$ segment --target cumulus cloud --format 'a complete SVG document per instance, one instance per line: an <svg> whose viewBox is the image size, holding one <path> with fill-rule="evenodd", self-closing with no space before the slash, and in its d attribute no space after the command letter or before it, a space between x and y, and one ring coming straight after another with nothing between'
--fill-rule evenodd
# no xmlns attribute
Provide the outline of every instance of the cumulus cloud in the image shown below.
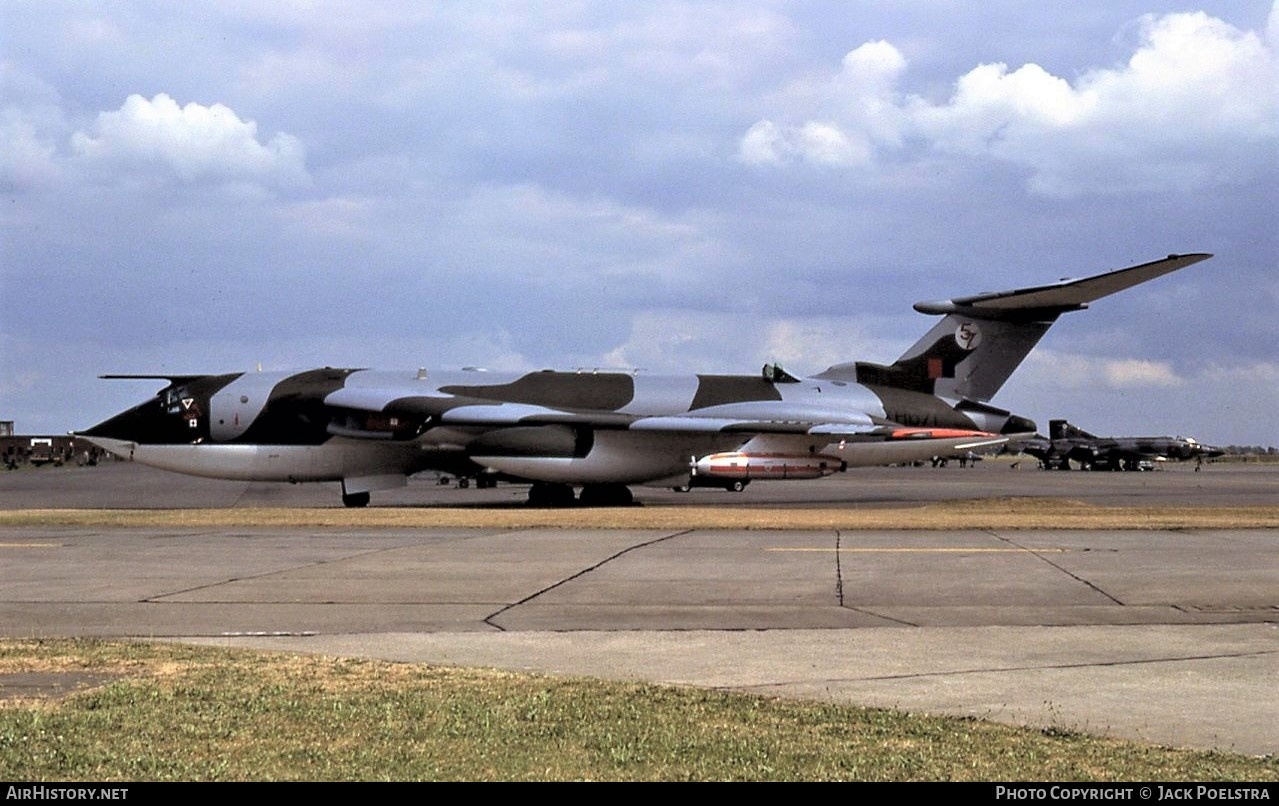
<svg viewBox="0 0 1279 806"><path fill-rule="evenodd" d="M1203 374L1208 381L1215 384L1238 384L1263 382L1279 396L1279 363L1273 362L1254 362L1243 365L1229 366L1213 366L1207 369Z"/></svg>
<svg viewBox="0 0 1279 806"><path fill-rule="evenodd" d="M779 164L795 160L826 166L847 167L869 165L876 143L894 146L900 143L902 122L895 84L907 66L904 57L889 42L879 41L863 45L845 55L840 71L818 91L820 112L826 112L826 119L783 125L767 119L759 121L750 128L739 143L738 157L750 164Z"/></svg>
<svg viewBox="0 0 1279 806"><path fill-rule="evenodd" d="M1258 162L1279 156L1279 3L1265 33L1242 31L1202 12L1145 16L1140 23L1140 43L1124 65L1085 71L1072 82L1032 63L1013 69L1000 63L979 65L956 80L952 97L940 104L896 89L906 71L906 60L890 42L868 43L847 54L838 73L816 93L819 99L788 122L769 117L754 124L739 141L738 157L749 164L778 165L796 162L843 167L868 164L912 141L936 153L993 158L1029 168L1031 190L1050 195L1198 187L1248 178Z"/></svg>
<svg viewBox="0 0 1279 806"><path fill-rule="evenodd" d="M900 354L903 346L883 338L857 320L845 317L811 317L800 320L781 317L767 317L745 320L740 314L674 309L654 309L635 313L631 318L631 330L625 341L601 357L604 367L636 367L655 372L752 372L766 362L777 362L795 374L808 375L840 362L864 359L885 359Z"/></svg>
<svg viewBox="0 0 1279 806"><path fill-rule="evenodd" d="M809 317L802 319L777 318L761 323L762 341L757 348L759 355L798 373L810 374L839 363L858 360L891 361L902 352L906 345L888 338L858 318L846 317Z"/></svg>
<svg viewBox="0 0 1279 806"><path fill-rule="evenodd" d="M506 185L481 185L442 212L437 244L438 250L466 256L465 262L456 265L470 276L478 272L486 276L513 275L546 287L593 288L614 278L637 284L640 278L656 283L683 276L694 268L714 265L722 251L706 234L695 217L667 217L658 212L600 197L577 197L532 184ZM486 233L481 243L474 243L473 232ZM513 253L527 256L522 262L512 263Z"/></svg>
<svg viewBox="0 0 1279 806"><path fill-rule="evenodd" d="M83 163L111 171L164 170L184 182L211 181L246 181L279 185L301 184L307 180L304 149L299 139L281 132L265 143L259 142L256 122L243 120L230 108L216 103L208 107L194 102L181 106L169 96L161 93L149 100L131 94L118 110L99 113L91 132L76 132L71 139L72 150Z"/></svg>
<svg viewBox="0 0 1279 806"><path fill-rule="evenodd" d="M0 186L19 190L46 184L58 176L56 140L65 127L58 91L46 82L13 64L0 61L0 130Z"/></svg>
<svg viewBox="0 0 1279 806"><path fill-rule="evenodd" d="M287 206L278 211L279 218L290 230L305 238L315 236L361 240L368 238L371 234L371 222L375 214L376 205L374 199L358 196L337 196L314 200L302 200Z"/></svg>
<svg viewBox="0 0 1279 806"><path fill-rule="evenodd" d="M14 109L0 110L0 142L5 144L0 150L0 184L18 188L24 188L41 184L57 174L54 145L42 137L35 124L26 116Z"/></svg>
<svg viewBox="0 0 1279 806"><path fill-rule="evenodd" d="M1140 359L1090 356L1055 351L1041 347L1031 353L1017 376L1020 383L1029 386L1062 389L1110 390L1115 391L1165 388L1169 389L1185 385L1186 381L1169 362Z"/></svg>
<svg viewBox="0 0 1279 806"><path fill-rule="evenodd" d="M716 335L723 333L731 318L721 314L707 314L703 312L672 310L650 310L637 313L631 317L631 332L626 342L607 352L602 359L602 366L620 368L636 368L657 372L671 372L692 367L706 372L725 369L700 363L709 345L717 342L722 346L723 338Z"/></svg>
<svg viewBox="0 0 1279 806"><path fill-rule="evenodd" d="M790 157L793 152L786 132L771 120L761 120L750 127L739 142L738 155L743 161L752 164L780 164Z"/></svg>
<svg viewBox="0 0 1279 806"><path fill-rule="evenodd" d="M1102 363L1101 370L1106 383L1110 386L1117 388L1170 387L1181 385L1183 381L1168 363L1145 360L1131 359L1127 360L1109 360Z"/></svg>

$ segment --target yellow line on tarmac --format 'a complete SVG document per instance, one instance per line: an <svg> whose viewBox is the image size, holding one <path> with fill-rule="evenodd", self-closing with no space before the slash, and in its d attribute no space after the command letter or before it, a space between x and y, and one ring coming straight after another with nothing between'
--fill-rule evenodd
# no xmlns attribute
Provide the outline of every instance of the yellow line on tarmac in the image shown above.
<svg viewBox="0 0 1279 806"><path fill-rule="evenodd" d="M36 548L57 547L61 547L63 544L51 543L0 543L0 548Z"/></svg>

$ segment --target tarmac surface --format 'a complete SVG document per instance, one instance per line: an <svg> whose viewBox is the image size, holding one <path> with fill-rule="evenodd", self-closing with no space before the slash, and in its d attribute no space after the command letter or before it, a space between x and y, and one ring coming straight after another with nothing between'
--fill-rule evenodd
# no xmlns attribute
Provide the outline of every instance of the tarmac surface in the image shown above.
<svg viewBox="0 0 1279 806"><path fill-rule="evenodd" d="M899 531L452 529L109 528L0 526L0 635L12 638L67 636L126 637L659 682L964 716L1179 746L1265 755L1279 754L1279 530ZM972 468L865 468L820 481L758 484L741 493L636 489L641 508L717 503L747 507L880 506L983 497L1048 496L1119 505L1275 505L1279 500L1279 466L1180 466L1149 473L1050 472L992 462ZM192 479L120 463L94 467L25 469L0 475L0 509L121 507L340 506L336 485L269 485ZM496 509L522 505L524 488L458 489L427 477L394 494L374 494L374 506L471 506ZM0 692L40 682L0 678Z"/></svg>

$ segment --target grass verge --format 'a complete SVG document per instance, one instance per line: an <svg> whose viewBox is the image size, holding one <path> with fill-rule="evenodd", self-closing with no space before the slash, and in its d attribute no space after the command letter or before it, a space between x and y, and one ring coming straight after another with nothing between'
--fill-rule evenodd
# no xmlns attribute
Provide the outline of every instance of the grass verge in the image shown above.
<svg viewBox="0 0 1279 806"><path fill-rule="evenodd" d="M1279 759L1163 748L1057 730L1022 729L984 722L682 688L418 665L146 643L62 639L0 642L0 675L90 673L115 677L107 684L59 699L0 700L0 779L36 781L460 780L465 781L810 781L1279 781Z"/></svg>
<svg viewBox="0 0 1279 806"><path fill-rule="evenodd" d="M1108 507L1048 497L947 501L919 506L883 508L645 507L543 509L533 508L247 508L120 510L110 509L40 509L0 511L0 526L198 527L407 528L537 528L714 529L908 529L912 530L991 529L1260 529L1279 528L1279 506L1191 506Z"/></svg>

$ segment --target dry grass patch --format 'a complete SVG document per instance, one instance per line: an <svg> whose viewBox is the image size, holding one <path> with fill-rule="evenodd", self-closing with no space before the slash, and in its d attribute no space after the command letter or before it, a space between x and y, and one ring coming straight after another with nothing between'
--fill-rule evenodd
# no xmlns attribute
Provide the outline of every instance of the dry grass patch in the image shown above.
<svg viewBox="0 0 1279 806"><path fill-rule="evenodd" d="M298 508L257 508L146 510L89 510L73 509L8 510L0 512L0 526L50 526L148 528L217 528L254 527L363 529L394 528L741 529L791 530L830 529L854 530L923 529L1279 529L1279 506L1174 507L1105 507L1061 499L1011 498L949 501L918 506L885 508L715 507L648 507L543 509L529 508L380 508L356 509Z"/></svg>

